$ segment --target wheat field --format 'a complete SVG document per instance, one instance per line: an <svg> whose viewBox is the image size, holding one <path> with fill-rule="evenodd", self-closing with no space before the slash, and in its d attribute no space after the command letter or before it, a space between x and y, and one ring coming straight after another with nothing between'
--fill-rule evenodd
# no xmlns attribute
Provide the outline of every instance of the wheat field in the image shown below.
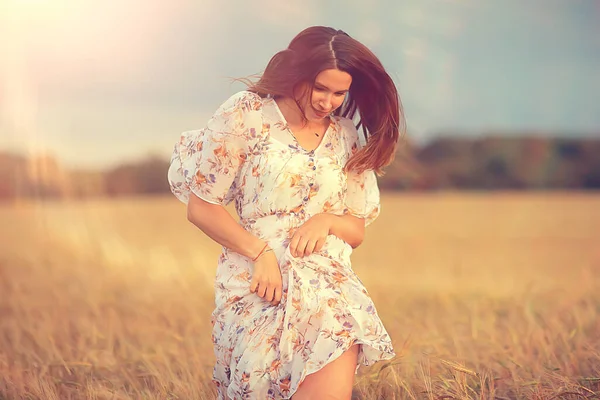
<svg viewBox="0 0 600 400"><path fill-rule="evenodd" d="M394 342L398 358L358 371L353 399L600 399L600 194L568 193L442 193L430 194L387 194L383 197L381 217L367 229L366 240L353 254L354 268L369 291ZM214 399L215 395L211 380L213 358L209 319L213 304L212 282L220 248L185 220L185 207L171 197L61 202L25 202L0 206L0 399Z"/></svg>

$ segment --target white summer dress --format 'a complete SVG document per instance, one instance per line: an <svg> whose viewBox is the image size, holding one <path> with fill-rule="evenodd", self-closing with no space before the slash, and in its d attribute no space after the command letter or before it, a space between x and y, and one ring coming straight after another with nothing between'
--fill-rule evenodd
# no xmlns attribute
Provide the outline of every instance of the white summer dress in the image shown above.
<svg viewBox="0 0 600 400"><path fill-rule="evenodd" d="M230 399L290 399L307 374L314 373L338 357L353 344L360 344L358 367L394 357L392 343L364 286L351 268L352 246L335 236L329 235L321 251L298 259L291 255L288 245L294 230L317 213L350 214L364 219L367 226L379 215L379 192L374 172L344 173L343 167L350 156L360 148L358 133L351 120L333 116L320 145L310 152L302 148L293 135L275 101L248 91L241 91L221 105L204 129L184 132L175 146L168 175L171 190L178 199L187 204L190 192L211 203L225 205L234 200L240 224L247 230L270 244L279 262L283 281L283 296L279 305L274 306L249 290L253 269L252 260L224 247L218 261L215 283L215 309L211 318L216 359L213 376L220 400L227 394Z"/></svg>

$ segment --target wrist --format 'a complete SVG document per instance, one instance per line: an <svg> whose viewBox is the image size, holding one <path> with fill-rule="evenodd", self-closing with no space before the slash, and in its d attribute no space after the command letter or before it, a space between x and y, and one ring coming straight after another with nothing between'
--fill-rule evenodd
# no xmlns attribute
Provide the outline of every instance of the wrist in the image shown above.
<svg viewBox="0 0 600 400"><path fill-rule="evenodd" d="M327 213L322 213L322 215L326 223L327 230L329 235L333 234L335 224L337 217L335 214Z"/></svg>
<svg viewBox="0 0 600 400"><path fill-rule="evenodd" d="M265 244L262 248L257 254L257 255L252 258L252 261L255 262L266 252L269 247L268 244Z"/></svg>
<svg viewBox="0 0 600 400"><path fill-rule="evenodd" d="M253 259L264 249L267 244L268 243L258 238L256 238L244 249L244 253L243 255L251 259Z"/></svg>

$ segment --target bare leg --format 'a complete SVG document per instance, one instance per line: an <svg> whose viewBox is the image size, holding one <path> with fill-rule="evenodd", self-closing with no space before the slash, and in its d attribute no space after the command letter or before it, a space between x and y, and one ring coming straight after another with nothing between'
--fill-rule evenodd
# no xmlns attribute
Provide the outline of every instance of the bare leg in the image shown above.
<svg viewBox="0 0 600 400"><path fill-rule="evenodd" d="M356 344L351 347L335 360L316 372L308 375L300 385L296 393L292 396L292 400L308 400L312 399L333 400L347 400L351 399L353 385L359 350L359 345Z"/></svg>

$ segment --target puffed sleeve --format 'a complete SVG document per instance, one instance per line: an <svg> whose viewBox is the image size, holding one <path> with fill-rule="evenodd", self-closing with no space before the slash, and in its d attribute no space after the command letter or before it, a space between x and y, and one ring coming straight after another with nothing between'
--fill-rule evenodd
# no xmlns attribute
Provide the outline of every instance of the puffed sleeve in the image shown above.
<svg viewBox="0 0 600 400"><path fill-rule="evenodd" d="M365 220L365 226L371 224L378 216L380 212L380 192L378 186L376 174L373 170L367 170L361 173L350 171L347 174L347 181L346 190L344 198L344 214L350 214ZM344 124L345 137L347 141L347 159L356 153L362 146L359 139L358 132L351 121L346 120Z"/></svg>
<svg viewBox="0 0 600 400"><path fill-rule="evenodd" d="M172 192L181 202L188 204L190 192L206 201L215 204L226 205L234 199L239 190L238 174L242 166L258 141L262 128L262 100L258 95L244 90L232 96L221 105L203 129L183 132L174 147L168 172L168 180Z"/></svg>

